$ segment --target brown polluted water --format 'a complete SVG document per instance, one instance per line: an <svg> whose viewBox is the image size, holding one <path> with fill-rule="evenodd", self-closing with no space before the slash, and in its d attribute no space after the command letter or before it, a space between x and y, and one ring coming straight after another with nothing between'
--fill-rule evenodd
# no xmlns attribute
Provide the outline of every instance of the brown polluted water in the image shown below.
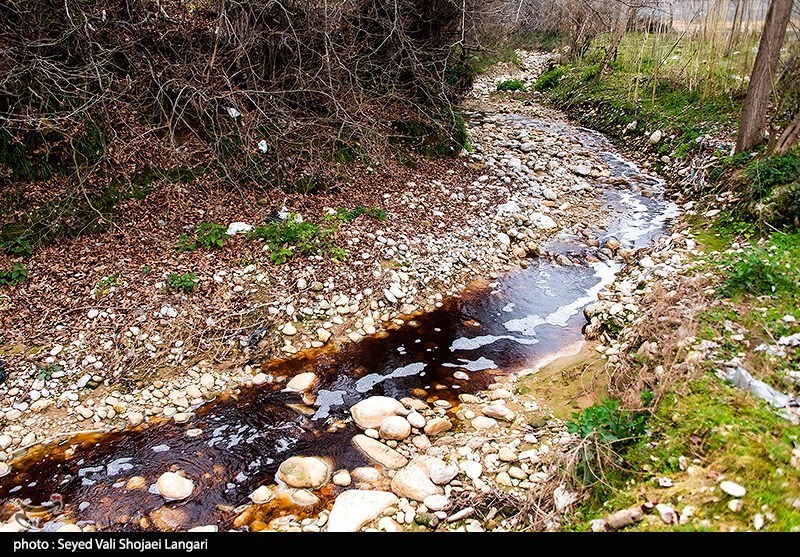
<svg viewBox="0 0 800 557"><path fill-rule="evenodd" d="M54 493L64 501L63 516L80 525L93 525L99 530L182 530L199 525L215 525L221 530L240 527L234 520L257 487L274 484L277 467L291 455L318 456L330 459L335 469L372 465L350 442L358 430L350 418L349 407L373 394L394 397L416 396L429 401L443 399L457 405L459 394L482 391L500 375L530 367L531 362L582 340L583 310L621 267L612 261L572 266L556 266L541 258L524 269L516 269L496 281L477 281L460 296L448 300L436 311L411 317L406 323L385 333L334 348L310 350L289 358L267 362L261 367L276 381L223 396L197 409L188 424L168 422L115 433L77 435L52 444L36 446L11 464L12 474L0 479L0 519L8 520L21 506L48 506ZM635 183L624 188L605 186L599 192L609 205L608 235L614 233L628 247L642 246L661 230L674 208L667 202L637 192ZM329 482L306 507L286 501L287 493L260 507L248 520L250 529L259 529L283 514L313 516L329 504L341 489ZM155 487L160 474L178 468L194 481L193 495L183 501L166 503ZM607 160L616 174L642 172L614 153L595 133L569 128L591 146L609 152ZM309 393L299 393L285 388L285 379L310 370L318 377ZM591 249L566 235L553 241L554 251ZM540 126L536 121L514 116L509 125Z"/></svg>

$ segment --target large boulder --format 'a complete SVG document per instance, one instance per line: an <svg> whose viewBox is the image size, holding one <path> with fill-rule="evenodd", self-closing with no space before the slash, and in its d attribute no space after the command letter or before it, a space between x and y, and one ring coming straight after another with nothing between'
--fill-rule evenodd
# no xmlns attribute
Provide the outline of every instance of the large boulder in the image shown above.
<svg viewBox="0 0 800 557"><path fill-rule="evenodd" d="M379 396L374 396L363 400L351 407L350 411L355 422L360 428L365 429L371 428L378 429L385 418L390 416L403 415L408 414L408 411L403 404L391 397Z"/></svg>
<svg viewBox="0 0 800 557"><path fill-rule="evenodd" d="M327 532L357 532L367 523L381 516L384 510L398 502L398 497L389 492L368 490L349 490L342 493L336 498L328 519Z"/></svg>
<svg viewBox="0 0 800 557"><path fill-rule="evenodd" d="M318 488L327 483L330 478L332 472L332 468L328 461L318 457L310 457L294 456L283 462L279 467L277 475L279 479L291 487L298 488Z"/></svg>

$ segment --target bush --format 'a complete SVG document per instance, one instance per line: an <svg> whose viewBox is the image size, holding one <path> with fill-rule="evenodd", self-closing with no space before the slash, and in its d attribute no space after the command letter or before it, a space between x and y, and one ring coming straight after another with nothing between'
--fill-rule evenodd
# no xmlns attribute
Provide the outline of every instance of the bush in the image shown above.
<svg viewBox="0 0 800 557"><path fill-rule="evenodd" d="M585 439L594 436L599 443L604 445L617 443L626 444L644 435L648 416L644 413L621 409L619 400L606 399L580 412L573 413L571 421L567 423L569 432L578 434Z"/></svg>
<svg viewBox="0 0 800 557"><path fill-rule="evenodd" d="M199 281L198 276L192 272L180 274L173 272L167 277L166 284L167 288L171 291L181 292L187 294L194 291Z"/></svg>
<svg viewBox="0 0 800 557"><path fill-rule="evenodd" d="M311 222L300 221L295 214L290 213L286 219L274 222L262 227L255 228L248 233L248 239L261 239L266 241L269 248L271 262L280 265L292 258L295 254L310 255L327 254L336 259L342 260L347 253L342 249L336 246L333 239L336 228L322 228L318 225Z"/></svg>
<svg viewBox="0 0 800 557"><path fill-rule="evenodd" d="M10 255L14 255L22 257L29 257L32 253L32 246L30 242L27 238L21 236L6 241L0 244L0 249L4 252Z"/></svg>
<svg viewBox="0 0 800 557"><path fill-rule="evenodd" d="M752 181L751 187L759 199L763 199L769 196L775 186L789 184L797 180L800 175L800 156L788 154L770 157L766 159L758 159L750 163L745 171L746 176Z"/></svg>
<svg viewBox="0 0 800 557"><path fill-rule="evenodd" d="M526 89L523 83L518 79L509 79L501 82L497 84L497 90L509 92L514 91L525 91Z"/></svg>
<svg viewBox="0 0 800 557"><path fill-rule="evenodd" d="M556 87L564 75L564 68L557 66L543 72L536 81L533 88L538 91L549 91Z"/></svg>
<svg viewBox="0 0 800 557"><path fill-rule="evenodd" d="M9 270L0 271L0 285L4 285L15 286L22 283L27 279L28 275L27 269L24 265L17 263Z"/></svg>
<svg viewBox="0 0 800 557"><path fill-rule="evenodd" d="M178 251L182 252L193 251L200 248L208 250L221 249L224 245L224 240L229 237L224 226L211 222L202 222L197 226L196 238L192 239L185 235L180 236L178 242Z"/></svg>

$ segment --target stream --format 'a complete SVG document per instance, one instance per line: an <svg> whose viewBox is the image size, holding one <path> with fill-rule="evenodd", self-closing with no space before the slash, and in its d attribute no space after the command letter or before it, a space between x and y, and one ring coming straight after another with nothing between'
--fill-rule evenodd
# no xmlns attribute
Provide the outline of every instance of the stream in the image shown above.
<svg viewBox="0 0 800 557"><path fill-rule="evenodd" d="M447 400L456 407L459 394L480 392L498 376L528 370L583 341L584 309L623 267L573 236L556 234L541 250L554 254L577 255L594 254L599 261L578 265L557 265L544 257L531 261L527 268L517 268L494 281L480 279L458 297L446 300L439 310L415 316L400 327L340 347L309 350L293 357L264 363L262 371L279 380L223 396L196 409L189 424L167 422L122 432L77 435L51 444L33 447L25 456L11 463L12 473L0 479L0 517L7 521L18 508L18 500L40 505L57 492L65 502L64 515L80 525L92 524L99 530L164 530L164 521L143 519L165 503L154 486L159 475L176 464L195 480L194 496L180 505L187 524L217 525L220 530L232 528L235 508L249 502L248 495L260 485L273 483L279 463L296 454L331 457L335 469L369 465L368 459L349 442L359 430L350 419L349 408L358 401L373 395ZM547 122L505 113L499 120L576 138L584 147L598 153L622 185L597 184L597 191L607 222L596 234L600 239L617 238L624 249L644 247L666 228L678 209L663 198L663 182L622 157L600 133L558 122ZM320 501L300 511L276 505L271 510L274 516L289 512L311 516L330 504L341 488L330 483L317 492ZM312 370L318 378L311 393L300 393L285 389L285 378ZM144 477L143 487L135 490L128 482L133 477ZM54 527L52 522L43 523L44 531Z"/></svg>

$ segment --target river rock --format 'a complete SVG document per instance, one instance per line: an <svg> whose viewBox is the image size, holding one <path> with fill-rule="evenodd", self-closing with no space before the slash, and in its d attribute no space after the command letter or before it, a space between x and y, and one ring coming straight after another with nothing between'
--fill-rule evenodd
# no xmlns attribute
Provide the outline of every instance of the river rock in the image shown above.
<svg viewBox="0 0 800 557"><path fill-rule="evenodd" d="M165 506L154 510L149 513L149 517L153 524L161 531L173 531L185 529L190 519L189 514L185 507L179 507Z"/></svg>
<svg viewBox="0 0 800 557"><path fill-rule="evenodd" d="M82 529L76 524L71 523L63 524L56 529L55 532L62 533L73 533L82 532Z"/></svg>
<svg viewBox="0 0 800 557"><path fill-rule="evenodd" d="M374 428L379 428L382 422L386 417L398 415L406 415L408 412L403 404L391 397L379 396L374 396L363 400L351 407L350 412L355 422L361 429Z"/></svg>
<svg viewBox="0 0 800 557"><path fill-rule="evenodd" d="M10 473L10 468L6 463L2 462L0 462L0 477L4 477Z"/></svg>
<svg viewBox="0 0 800 557"><path fill-rule="evenodd" d="M431 511L439 511L447 509L450 505L449 499L444 495L430 495L423 500L423 504Z"/></svg>
<svg viewBox="0 0 800 557"><path fill-rule="evenodd" d="M280 465L278 469L277 477L282 481L291 487L298 488L318 488L324 485L330 478L331 472L331 466L326 460L316 457L312 457L294 456L289 458Z"/></svg>
<svg viewBox="0 0 800 557"><path fill-rule="evenodd" d="M406 416L406 419L411 426L415 428L420 429L424 428L426 421L424 417L418 411L414 411Z"/></svg>
<svg viewBox="0 0 800 557"><path fill-rule="evenodd" d="M264 504L272 500L275 496L271 489L267 486L261 486L251 493L249 497L255 504Z"/></svg>
<svg viewBox="0 0 800 557"><path fill-rule="evenodd" d="M388 468L394 469L401 468L408 463L408 459L395 450L374 439L372 439L364 435L358 434L353 439L353 444L367 456L376 462Z"/></svg>
<svg viewBox="0 0 800 557"><path fill-rule="evenodd" d="M296 335L298 331L294 324L290 322L291 323L287 323L282 327L281 331L284 335L288 336L292 336Z"/></svg>
<svg viewBox="0 0 800 557"><path fill-rule="evenodd" d="M434 436L447 431L451 429L453 425L449 419L445 418L434 418L429 420L424 427L424 431L427 435Z"/></svg>
<svg viewBox="0 0 800 557"><path fill-rule="evenodd" d="M513 422L515 415L514 411L502 404L496 404L494 405L486 406L480 411L483 415L491 418L500 419L511 422Z"/></svg>
<svg viewBox="0 0 800 557"><path fill-rule="evenodd" d="M157 487L160 494L167 499L172 500L182 500L187 498L192 494L194 487L193 481L178 474L173 472L165 472L157 479Z"/></svg>
<svg viewBox="0 0 800 557"><path fill-rule="evenodd" d="M663 132L660 130L656 130L650 135L649 140L650 144L656 144L662 140L663 136Z"/></svg>
<svg viewBox="0 0 800 557"><path fill-rule="evenodd" d="M209 373L204 373L201 377L200 381L202 386L208 390L214 389L215 380L214 376Z"/></svg>
<svg viewBox="0 0 800 557"><path fill-rule="evenodd" d="M316 374L312 372L306 372L295 375L288 383L286 387L288 390L301 392L309 389L313 384L316 379Z"/></svg>
<svg viewBox="0 0 800 557"><path fill-rule="evenodd" d="M407 466L397 471L391 483L392 492L399 496L422 502L427 497L433 495L440 495L444 493L443 489L431 480L426 469L416 463L417 458Z"/></svg>
<svg viewBox="0 0 800 557"><path fill-rule="evenodd" d="M127 419L130 426L135 427L141 424L144 420L144 414L140 412L133 411L129 411L127 414Z"/></svg>
<svg viewBox="0 0 800 557"><path fill-rule="evenodd" d="M319 502L319 498L313 493L305 489L297 489L290 494L290 498L293 503L298 506L311 506L315 505Z"/></svg>
<svg viewBox="0 0 800 557"><path fill-rule="evenodd" d="M459 467L469 478L474 480L480 478L483 472L483 465L479 462L468 460L464 460L459 463Z"/></svg>
<svg viewBox="0 0 800 557"><path fill-rule="evenodd" d="M385 509L397 503L399 498L392 493L384 491L358 490L347 490L337 496L327 521L327 532L357 532L367 523L380 517Z"/></svg>
<svg viewBox="0 0 800 557"><path fill-rule="evenodd" d="M497 425L497 421L492 418L484 416L478 416L473 419L471 423L474 428L481 430L485 429L489 429Z"/></svg>
<svg viewBox="0 0 800 557"><path fill-rule="evenodd" d="M509 447L501 447L498 453L498 457L501 461L506 462L513 462L517 461L518 457L516 452Z"/></svg>
<svg viewBox="0 0 800 557"><path fill-rule="evenodd" d="M727 481L727 480L720 483L719 486L722 491L728 495L734 498L739 499L746 495L746 489L739 484L732 481Z"/></svg>
<svg viewBox="0 0 800 557"><path fill-rule="evenodd" d="M412 426L403 416L388 416L380 423L379 433L381 438L391 440L404 440L410 435Z"/></svg>
<svg viewBox="0 0 800 557"><path fill-rule="evenodd" d="M345 487L351 485L352 481L351 475L348 470L341 469L335 472L332 478L332 480L335 485Z"/></svg>

